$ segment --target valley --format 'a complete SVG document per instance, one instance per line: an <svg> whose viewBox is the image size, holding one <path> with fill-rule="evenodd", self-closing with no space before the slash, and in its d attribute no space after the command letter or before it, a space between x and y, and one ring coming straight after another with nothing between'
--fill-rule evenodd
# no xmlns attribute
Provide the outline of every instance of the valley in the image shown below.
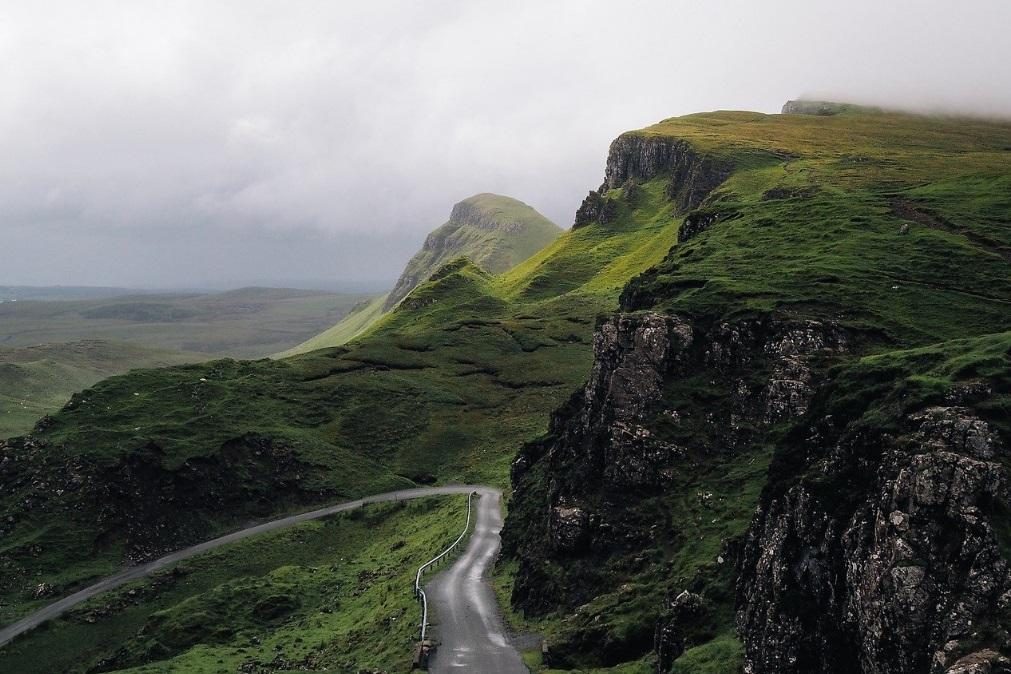
<svg viewBox="0 0 1011 674"><path fill-rule="evenodd" d="M259 358L270 356L320 331L371 298L367 295L270 288L249 288L219 293L132 293L123 289L53 288L9 288L6 295L19 301L0 302L0 438L28 432L39 418L62 407L74 392L80 391L109 376L135 369L205 361L216 357Z"/></svg>

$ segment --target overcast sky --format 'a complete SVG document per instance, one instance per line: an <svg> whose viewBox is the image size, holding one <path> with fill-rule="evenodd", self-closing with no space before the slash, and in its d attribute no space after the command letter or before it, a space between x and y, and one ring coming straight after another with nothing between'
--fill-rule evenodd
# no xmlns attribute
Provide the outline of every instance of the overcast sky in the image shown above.
<svg viewBox="0 0 1011 674"><path fill-rule="evenodd" d="M776 112L786 99L804 95L1011 115L1011 4L1008 0L686 1L393 1L295 0L61 2L0 0L0 284L93 284L156 287L322 279L393 279L430 230L445 220L453 203L476 192L499 192L524 200L566 228L586 191L600 183L608 142L618 134L679 113L728 108Z"/></svg>

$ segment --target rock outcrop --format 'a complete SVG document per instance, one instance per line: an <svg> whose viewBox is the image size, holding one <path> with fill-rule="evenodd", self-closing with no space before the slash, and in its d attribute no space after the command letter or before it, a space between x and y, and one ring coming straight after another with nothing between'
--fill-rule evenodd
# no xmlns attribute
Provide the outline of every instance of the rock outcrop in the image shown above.
<svg viewBox="0 0 1011 674"><path fill-rule="evenodd" d="M523 449L513 467L514 503L505 532L506 548L520 563L513 601L534 615L559 606L577 607L610 588L590 571L617 557L630 558L655 546L665 523L638 511L644 497L663 493L675 478L709 456L733 454L761 441L767 429L792 428L787 450L776 455L756 516L744 539L727 542L718 562L737 568L737 629L746 650L747 673L895 674L1011 671L1003 653L1011 646L1011 571L1001 551L999 518L1011 510L1006 448L989 424L958 403L990 394L989 386L967 385L950 391L950 403L907 414L896 434L850 419L826 418L807 426L818 387L816 374L848 352L850 338L842 328L822 321L766 318L714 323L654 313L618 315L600 324L594 340L594 360L586 385L553 417L548 437ZM697 584L682 584L658 613L653 644L662 672L691 644L712 613ZM703 381L724 393L725 404L706 410L704 431L675 441L665 430L701 414L698 409L673 403L667 393L678 380ZM551 582L542 573L546 562L557 568Z"/></svg>
<svg viewBox="0 0 1011 674"><path fill-rule="evenodd" d="M609 151L602 191L620 187L627 181L645 182L661 175L670 175L667 194L681 211L687 211L698 207L730 174L732 167L724 161L699 152L687 141L670 137L633 134L623 134L613 142Z"/></svg>
<svg viewBox="0 0 1011 674"><path fill-rule="evenodd" d="M247 518L261 517L282 506L299 507L332 499L334 491L308 487L319 468L301 462L288 446L265 437L250 434L224 442L215 457L193 457L177 465L169 465L164 450L151 441L113 462L82 455L66 457L61 448L30 436L0 441L0 485L19 497L18 510L0 520L0 539L30 527L34 517L57 516L67 525L94 532L94 540L80 539L83 550L100 550L108 546L121 546L127 562L141 562L202 539L212 532L211 524L220 512L241 513ZM40 542L27 547L10 546L0 554L0 590L35 587L34 558L43 552ZM179 517L179 512L187 512L191 517Z"/></svg>
<svg viewBox="0 0 1011 674"><path fill-rule="evenodd" d="M796 114L826 116L837 114L850 106L834 102L813 100L790 100L785 103L781 109L782 114Z"/></svg>
<svg viewBox="0 0 1011 674"><path fill-rule="evenodd" d="M617 213L617 205L616 201L605 196L601 191L593 190L588 193L576 212L573 226L574 230L595 222L602 224L606 224L612 221Z"/></svg>
<svg viewBox="0 0 1011 674"><path fill-rule="evenodd" d="M679 243L683 243L693 238L702 232L707 230L719 221L728 218L725 214L716 211L696 210L689 213L685 218L678 232L678 239Z"/></svg>
<svg viewBox="0 0 1011 674"><path fill-rule="evenodd" d="M698 594L683 590L669 601L664 613L664 618L656 625L655 648L658 672L669 672L675 660L686 650L687 637L695 626L707 622L709 610L705 598Z"/></svg>
<svg viewBox="0 0 1011 674"><path fill-rule="evenodd" d="M573 227L577 228L593 222L604 224L612 220L616 212L616 205L606 194L611 190L625 187L627 192L626 199L635 200L637 185L661 176L669 177L666 194L682 213L696 208L730 175L732 167L726 162L696 151L688 141L674 138L630 133L618 137L609 148L603 184L586 197L577 211Z"/></svg>
<svg viewBox="0 0 1011 674"><path fill-rule="evenodd" d="M519 607L536 614L557 606L577 606L606 589L606 580L588 572L615 558L634 558L656 544L657 533L669 524L637 507L645 498L660 497L679 476L689 473L706 457L728 456L749 445L767 428L804 412L814 390L811 371L821 359L844 350L846 335L834 325L815 321L787 321L770 318L711 323L655 313L619 314L600 324L594 338L594 361L586 384L552 419L548 437L525 447L513 465L514 504L523 504L511 510L504 534L505 551L518 557L520 568L512 599ZM704 409L671 400L667 391L681 381L700 380L726 393L727 404ZM686 611L679 605L655 627L655 647L669 659L684 647L685 631L676 625ZM545 560L558 566L563 577L549 581L544 575ZM555 658L560 658L561 644L554 644ZM695 435L686 429L699 427L705 430Z"/></svg>
<svg viewBox="0 0 1011 674"><path fill-rule="evenodd" d="M848 430L826 449L818 431L809 438L811 461L800 477L769 486L746 542L739 585L739 631L746 647L749 674L807 672L883 674L1009 671L1007 659L997 653L1010 643L1005 627L1011 603L1011 574L999 546L995 513L1004 513L1009 501L1005 448L987 423L960 407L934 407L909 416L897 438L870 429Z"/></svg>

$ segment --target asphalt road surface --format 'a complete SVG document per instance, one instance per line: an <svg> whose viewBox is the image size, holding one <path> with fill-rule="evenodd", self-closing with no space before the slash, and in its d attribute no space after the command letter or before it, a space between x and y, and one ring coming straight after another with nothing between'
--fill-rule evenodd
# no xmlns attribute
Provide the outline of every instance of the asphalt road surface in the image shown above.
<svg viewBox="0 0 1011 674"><path fill-rule="evenodd" d="M492 494L497 505L499 500L498 492L490 488L472 485L450 486L408 489L384 493L338 504L313 511L282 518L246 528L175 552L148 563L128 568L47 606L15 623L0 629L0 648L16 637L61 614L78 604L101 593L150 574L185 559L230 543L255 535L285 528L303 522L358 508L370 503L399 501L439 495L465 494L475 491L484 494ZM494 536L496 551L501 518L496 505L494 510L498 523ZM504 672L517 670L497 669L480 669L471 671ZM477 501L482 504L491 501L491 497L486 496ZM488 593L494 610L494 600L488 588ZM479 515L478 528L483 520ZM479 513L485 510L481 506ZM468 547L468 554L473 546Z"/></svg>
<svg viewBox="0 0 1011 674"><path fill-rule="evenodd" d="M439 674L452 673L469 674L529 674L517 650L510 644L501 619L495 597L486 576L499 551L502 522L500 493L496 490L477 488L481 496L476 502L477 514L475 527L464 553L450 568L434 577L425 587L433 614L434 637L439 645L430 662L430 671Z"/></svg>

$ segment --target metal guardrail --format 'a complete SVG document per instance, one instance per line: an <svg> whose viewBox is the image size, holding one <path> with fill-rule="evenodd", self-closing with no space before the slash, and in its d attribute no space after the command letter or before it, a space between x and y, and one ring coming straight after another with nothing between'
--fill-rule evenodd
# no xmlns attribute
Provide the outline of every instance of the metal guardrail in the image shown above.
<svg viewBox="0 0 1011 674"><path fill-rule="evenodd" d="M435 564L449 554L461 543L468 533L472 516L472 501L477 492L475 491L468 494L467 511L467 519L464 529L458 538L454 542L438 555L425 563L418 568L414 587L415 595L422 604L422 617L420 629L420 641L425 642L428 623L428 609L427 596L421 585L421 578L424 571L431 566Z"/></svg>

